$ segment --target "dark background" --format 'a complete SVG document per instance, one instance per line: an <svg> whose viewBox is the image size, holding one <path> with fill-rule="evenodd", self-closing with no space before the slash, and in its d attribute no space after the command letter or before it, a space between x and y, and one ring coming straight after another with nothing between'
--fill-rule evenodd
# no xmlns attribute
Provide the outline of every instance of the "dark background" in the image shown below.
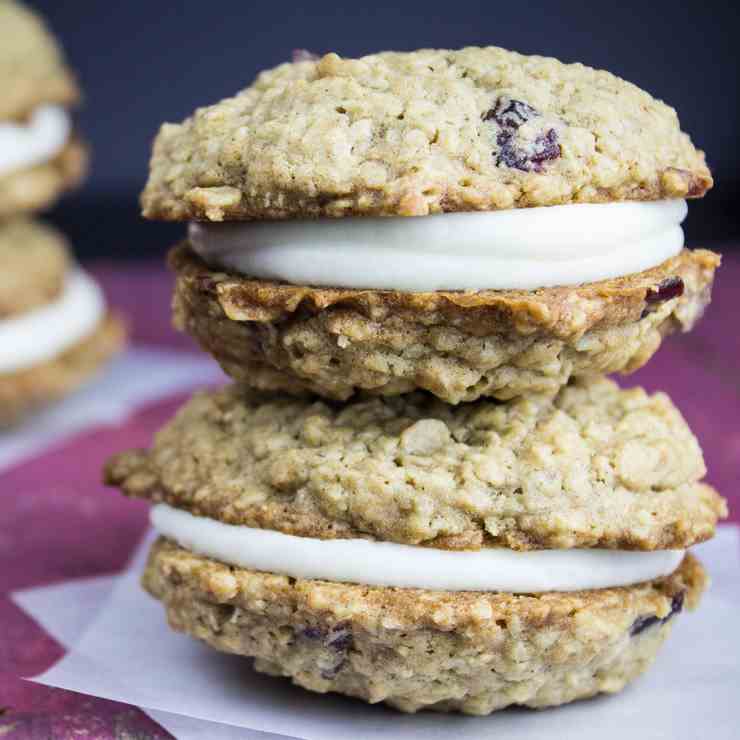
<svg viewBox="0 0 740 740"><path fill-rule="evenodd" d="M137 197L145 179L150 143L161 121L179 121L197 107L230 95L250 82L258 70L288 60L294 47L354 57L379 50L495 44L527 53L537 53L607 69L631 81L677 108L683 127L705 151L717 183L705 200L693 204L685 228L692 244L740 242L739 192L740 162L738 101L739 77L740 12L736 3L654 0L637 2L469 1L326 2L294 3L265 0L255 3L232 0L165 2L161 0L127 0L122 2L33 0L29 3L46 15L80 77L86 96L79 124L92 143L94 156L92 178L82 190L68 197L53 213L51 218L67 230L81 256L157 256L184 231L181 226L143 223L138 216Z"/></svg>

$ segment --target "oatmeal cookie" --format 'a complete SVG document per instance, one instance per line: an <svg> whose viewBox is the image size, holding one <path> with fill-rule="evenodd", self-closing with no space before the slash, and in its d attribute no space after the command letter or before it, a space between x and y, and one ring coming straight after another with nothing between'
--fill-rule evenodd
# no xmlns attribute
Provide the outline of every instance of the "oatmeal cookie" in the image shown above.
<svg viewBox="0 0 740 740"><path fill-rule="evenodd" d="M708 580L701 565L689 554L673 575L633 586L580 592L515 595L503 593L449 592L372 587L293 578L226 566L196 555L160 538L152 548L143 578L144 587L164 604L171 627L201 640L218 650L254 658L257 671L290 678L294 684L319 693L340 692L372 703L383 702L408 713L426 709L484 715L513 704L534 707L554 706L600 693L615 693L648 668L669 632L673 619L685 606L694 609Z"/></svg>
<svg viewBox="0 0 740 740"><path fill-rule="evenodd" d="M0 320L40 307L58 298L63 288L66 274L71 262L67 242L59 232L44 224L24 219L15 219L0 225Z"/></svg>
<svg viewBox="0 0 740 740"><path fill-rule="evenodd" d="M219 362L227 374L256 388L294 393L311 392L331 399L346 400L359 390L390 396L424 388L450 404L489 396L504 399L535 392L555 392L574 375L632 371L647 363L667 333L691 330L708 303L719 256L705 250L686 251L646 272L589 284L535 290L408 292L318 288L257 280L211 269L184 243L171 252L170 263L177 276L174 304L175 325L193 335Z"/></svg>
<svg viewBox="0 0 740 740"><path fill-rule="evenodd" d="M109 314L100 323L96 330L89 336L52 360L30 368L0 375L0 428L16 424L38 409L72 393L97 372L116 354L124 347L126 333L124 321L115 314Z"/></svg>
<svg viewBox="0 0 740 740"><path fill-rule="evenodd" d="M632 84L604 71L539 56L527 56L495 47L385 53L344 60L336 54L282 65L260 74L252 85L235 96L199 110L181 124L164 124L154 144L150 177L142 198L144 215L152 219L213 221L361 215L424 215L441 212L491 210L573 203L700 197L713 185L703 154L680 128L676 111Z"/></svg>
<svg viewBox="0 0 740 740"><path fill-rule="evenodd" d="M79 92L75 78L65 64L60 48L43 21L29 9L14 0L0 0L0 101L0 120L8 119L12 120L21 119L41 104L56 104L68 107L78 102Z"/></svg>
<svg viewBox="0 0 740 740"><path fill-rule="evenodd" d="M621 390L610 380L599 378L574 382L555 397L535 396L506 403L484 400L453 407L423 393L334 404L261 393L237 386L196 394L157 435L151 450L123 452L107 463L106 483L120 487L125 494L171 505L224 522L319 538L366 538L451 549L475 549L496 545L518 550L595 547L645 550L683 548L712 536L718 518L727 515L724 500L701 480L706 472L700 447L681 416L665 394L648 395L643 389Z"/></svg>

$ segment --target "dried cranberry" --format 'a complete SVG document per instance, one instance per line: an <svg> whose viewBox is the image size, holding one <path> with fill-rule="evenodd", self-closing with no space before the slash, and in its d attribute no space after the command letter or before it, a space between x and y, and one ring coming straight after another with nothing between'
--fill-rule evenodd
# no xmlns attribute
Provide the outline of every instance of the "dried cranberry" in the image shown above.
<svg viewBox="0 0 740 740"><path fill-rule="evenodd" d="M531 118L540 116L539 112L531 106L525 102L503 96L497 99L495 106L484 113L482 117L483 121L495 120L501 127L515 130L525 123Z"/></svg>
<svg viewBox="0 0 740 740"><path fill-rule="evenodd" d="M632 625L630 629L630 636L636 636L656 624L664 624L682 611L685 597L684 592L679 592L673 596L669 613L664 618L659 618L654 615L639 617Z"/></svg>
<svg viewBox="0 0 740 740"><path fill-rule="evenodd" d="M561 156L561 148L558 142L558 136L555 129L550 129L544 134L539 136L535 139L533 152L530 156L530 159L536 169L541 166L543 162L554 160Z"/></svg>
<svg viewBox="0 0 740 740"><path fill-rule="evenodd" d="M345 651L351 647L353 643L353 636L352 632L346 624L338 624L329 634L326 641L327 646L339 652Z"/></svg>
<svg viewBox="0 0 740 740"><path fill-rule="evenodd" d="M655 288L650 288L647 292L645 298L646 308L642 311L641 318L644 318L654 311L658 306L664 302L683 295L685 286L683 280L679 277L674 276L664 280Z"/></svg>
<svg viewBox="0 0 740 740"><path fill-rule="evenodd" d="M683 295L685 286L683 281L680 277L674 276L662 281L657 287L649 289L645 298L646 303L650 305L664 302Z"/></svg>
<svg viewBox="0 0 740 740"><path fill-rule="evenodd" d="M517 133L519 128L531 119L541 117L540 113L528 103L503 96L497 99L496 104L482 115L482 121L494 121L501 128L496 137L496 143L499 148L496 154L496 166L505 166L527 172L542 172L544 163L558 158L562 154L557 132L553 127L545 130L536 137L533 142L520 140Z"/></svg>
<svg viewBox="0 0 740 740"><path fill-rule="evenodd" d="M324 635L325 635L324 631L317 627L310 626L306 628L301 632L303 636L309 639L323 639Z"/></svg>
<svg viewBox="0 0 740 740"><path fill-rule="evenodd" d="M323 640L326 647L328 647L338 652L344 651L351 647L353 640L353 635L348 623L343 622L334 626L328 633L320 627L312 626L308 626L301 631L301 635L308 639L319 640Z"/></svg>
<svg viewBox="0 0 740 740"><path fill-rule="evenodd" d="M353 633L347 622L335 625L324 639L324 645L336 653L336 656L332 665L323 665L321 672L322 677L328 680L334 679L347 662L347 655L348 651L353 645Z"/></svg>
<svg viewBox="0 0 740 740"><path fill-rule="evenodd" d="M671 609L668 615L663 619L666 621L676 615L681 613L683 609L685 598L685 592L681 591L673 596L672 600Z"/></svg>
<svg viewBox="0 0 740 740"><path fill-rule="evenodd" d="M505 165L505 166L527 172L533 171L542 172L544 162L556 159L561 156L561 149L558 140L557 132L553 129L549 129L546 133L540 135L530 144L522 146L513 134L508 131L502 131L497 137L496 142L500 146L496 162L497 166Z"/></svg>
<svg viewBox="0 0 740 740"><path fill-rule="evenodd" d="M630 628L630 636L636 636L655 624L661 622L660 618L653 615L651 616L637 618Z"/></svg>

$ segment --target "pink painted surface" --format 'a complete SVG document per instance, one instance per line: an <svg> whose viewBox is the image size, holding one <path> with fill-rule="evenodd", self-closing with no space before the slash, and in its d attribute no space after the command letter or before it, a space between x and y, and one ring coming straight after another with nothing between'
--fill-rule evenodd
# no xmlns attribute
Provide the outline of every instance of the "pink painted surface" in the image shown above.
<svg viewBox="0 0 740 740"><path fill-rule="evenodd" d="M103 427L79 435L0 475L0 636L0 731L5 739L83 736L104 740L128 735L140 738L170 737L136 708L24 682L18 676L33 675L45 670L63 654L63 649L7 598L10 591L81 577L115 572L122 568L146 526L146 507L140 502L126 500L100 484L100 468L108 456L122 449L145 445L183 399L179 397L156 402L118 428ZM740 492L737 485L740 466L740 343L738 339L740 262L739 255L726 258L715 289L714 301L706 318L691 335L671 338L646 368L622 381L626 385L643 384L651 390L666 390L679 406L702 443L709 468L709 479L731 501L733 520L740 521ZM170 278L159 264L132 266L99 265L93 270L105 287L111 303L129 315L134 342L195 349L187 338L178 336L169 327Z"/></svg>

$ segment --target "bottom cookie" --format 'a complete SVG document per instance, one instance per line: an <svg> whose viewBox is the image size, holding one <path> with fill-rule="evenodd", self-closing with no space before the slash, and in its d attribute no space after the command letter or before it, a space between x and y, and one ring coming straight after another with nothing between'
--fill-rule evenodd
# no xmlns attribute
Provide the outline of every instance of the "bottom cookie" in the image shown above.
<svg viewBox="0 0 740 740"><path fill-rule="evenodd" d="M53 159L30 168L17 171L0 178L0 220L21 214L35 212L48 207L64 192L77 186L85 175L88 165L88 148L79 138L73 137L62 151Z"/></svg>
<svg viewBox="0 0 740 740"><path fill-rule="evenodd" d="M53 359L20 371L0 375L0 428L10 426L19 422L34 411L73 392L99 370L113 356L121 350L125 341L126 331L124 321L117 314L108 313L92 333Z"/></svg>
<svg viewBox="0 0 740 740"><path fill-rule="evenodd" d="M690 554L671 576L628 587L575 592L526 595L385 588L299 579L232 567L198 556L161 537L152 547L142 585L165 605L170 625L222 651L255 658L255 670L289 678L297 685L319 693L338 692L373 703L384 702L406 713L426 709L484 715L508 706L547 707L621 689L649 666L669 632L672 619L686 606L695 607L708 580L704 569Z"/></svg>

